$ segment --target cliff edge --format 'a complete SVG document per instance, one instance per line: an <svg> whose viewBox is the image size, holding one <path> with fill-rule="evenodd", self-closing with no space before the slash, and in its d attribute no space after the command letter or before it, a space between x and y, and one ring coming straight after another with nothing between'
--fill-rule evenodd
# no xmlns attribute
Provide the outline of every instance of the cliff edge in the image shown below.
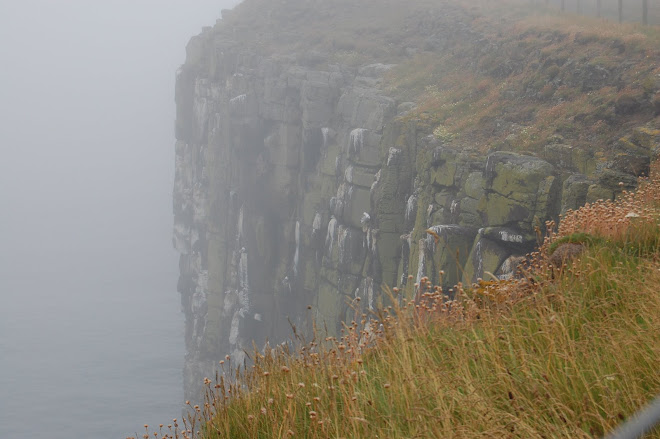
<svg viewBox="0 0 660 439"><path fill-rule="evenodd" d="M512 26L520 13L489 18L487 11L455 1L406 1L371 0L358 5L350 1L247 0L188 43L186 61L176 76L176 172L174 192L174 246L181 255L179 287L186 318L185 398L196 399L204 377L212 376L219 361L229 354L234 364L243 365L244 350L288 340L292 325L304 331L314 318L333 334L380 301L381 285L398 286L424 278L448 288L459 282L470 283L484 276L510 277L518 258L534 248L548 221L587 202L615 198L622 190L635 188L637 177L648 173L649 161L658 150L659 72L647 58L658 54L623 39L623 52L604 37L540 27ZM595 62L592 55L565 57L561 51L576 44L586 51L602 46L615 54ZM496 91L498 106L469 123L487 97ZM445 87L443 82L458 75L469 88ZM600 127L590 138L580 124ZM565 123L546 123L552 110ZM614 55L627 58L627 64L613 63ZM641 70L648 82L631 78Z"/></svg>

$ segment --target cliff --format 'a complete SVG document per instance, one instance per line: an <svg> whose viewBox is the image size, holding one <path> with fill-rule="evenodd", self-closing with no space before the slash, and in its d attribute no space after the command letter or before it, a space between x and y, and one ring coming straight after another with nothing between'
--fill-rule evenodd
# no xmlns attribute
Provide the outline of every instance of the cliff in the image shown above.
<svg viewBox="0 0 660 439"><path fill-rule="evenodd" d="M547 222L594 199L615 198L622 190L635 187L637 177L645 174L660 139L656 116L658 81L640 50L627 65L595 65L591 56L557 60L561 47L550 53L520 44L530 37L524 30L508 34L509 16L488 22L482 11L453 2L410 1L402 13L401 2L371 0L359 6L347 1L246 1L188 43L186 61L176 76L176 172L174 192L174 245L181 255L179 288L186 317L185 393L193 400L206 376L212 376L219 361L230 355L233 364L243 365L244 349L285 341L292 328L307 329L313 320L326 323L330 335L339 333L342 321L353 320L381 300L381 285L400 286L427 278L448 288L459 282L470 283L483 276L510 277L520 256L533 249ZM608 138L584 138L563 125L544 126L537 116L565 102L576 102L591 93L613 96L586 114L567 107L560 116L572 123L601 124ZM439 75L450 79L449 66L465 75L492 81L451 103L455 108L447 113ZM461 114L460 103L481 99L496 88L505 107L481 116L478 123L458 130L452 116ZM420 84L406 84L405 78L417 75L408 69L436 59L440 66ZM549 35L566 44L575 44L575 38L540 29L534 38L541 41ZM642 65L651 83L634 83L629 76ZM536 78L521 83L532 62ZM584 47L611 43L591 38ZM367 5L376 17L361 16ZM463 121L478 109L467 107Z"/></svg>

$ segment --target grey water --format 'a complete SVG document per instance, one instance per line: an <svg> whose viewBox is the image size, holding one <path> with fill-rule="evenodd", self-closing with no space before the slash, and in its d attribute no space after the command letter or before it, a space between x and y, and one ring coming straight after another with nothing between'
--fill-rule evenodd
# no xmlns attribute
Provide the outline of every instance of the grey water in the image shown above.
<svg viewBox="0 0 660 439"><path fill-rule="evenodd" d="M180 417L182 404L183 322L176 285L178 273L177 258L171 246L173 168L174 74L184 59L186 42L204 26L214 24L222 8L231 7L238 1L184 0L68 0L55 2L48 0L0 1L0 438L123 438L144 432L143 423L153 427Z"/></svg>

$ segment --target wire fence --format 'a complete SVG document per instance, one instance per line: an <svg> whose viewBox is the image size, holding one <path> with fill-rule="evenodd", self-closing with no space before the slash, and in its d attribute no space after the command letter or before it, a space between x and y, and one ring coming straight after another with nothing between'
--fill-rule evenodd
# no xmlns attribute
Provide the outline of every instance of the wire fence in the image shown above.
<svg viewBox="0 0 660 439"><path fill-rule="evenodd" d="M636 22L651 25L660 25L660 0L531 0L532 3L555 8L568 13L576 13L576 14L601 18L605 20L617 22Z"/></svg>

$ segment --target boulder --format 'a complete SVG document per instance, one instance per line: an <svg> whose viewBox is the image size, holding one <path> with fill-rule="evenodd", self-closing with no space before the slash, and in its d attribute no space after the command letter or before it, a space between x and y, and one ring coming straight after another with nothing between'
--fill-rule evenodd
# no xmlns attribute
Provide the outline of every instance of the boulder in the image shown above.
<svg viewBox="0 0 660 439"><path fill-rule="evenodd" d="M495 274L496 274L497 278L503 280L508 280L513 278L517 276L518 269L525 260L525 257L523 256L512 255L505 260Z"/></svg>
<svg viewBox="0 0 660 439"><path fill-rule="evenodd" d="M550 263L554 266L560 268L585 250L585 246L581 244L569 243L565 243L560 245L555 249L550 258Z"/></svg>

